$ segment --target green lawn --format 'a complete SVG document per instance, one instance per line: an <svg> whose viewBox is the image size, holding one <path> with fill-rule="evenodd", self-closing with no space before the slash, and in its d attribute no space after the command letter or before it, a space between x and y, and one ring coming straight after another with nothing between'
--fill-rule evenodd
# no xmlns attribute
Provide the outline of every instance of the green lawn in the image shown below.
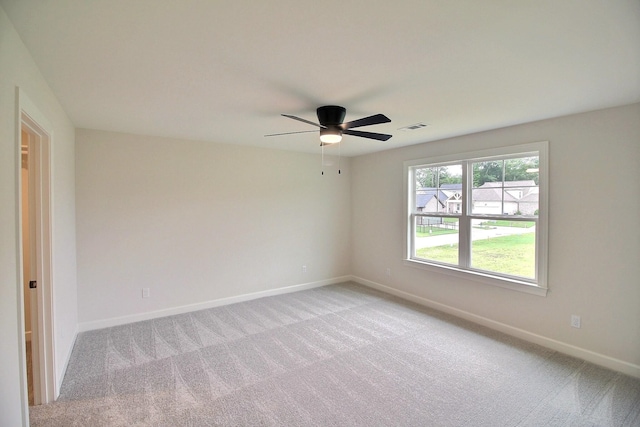
<svg viewBox="0 0 640 427"><path fill-rule="evenodd" d="M522 234L496 237L488 239L477 240L472 242L472 267L475 268L529 278L535 277L535 233ZM458 244L418 249L415 254L421 258L452 264L458 264Z"/></svg>

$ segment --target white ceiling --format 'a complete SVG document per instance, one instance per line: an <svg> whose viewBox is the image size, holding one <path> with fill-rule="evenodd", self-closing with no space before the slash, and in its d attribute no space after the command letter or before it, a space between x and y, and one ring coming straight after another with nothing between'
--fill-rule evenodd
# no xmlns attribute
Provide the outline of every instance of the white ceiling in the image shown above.
<svg viewBox="0 0 640 427"><path fill-rule="evenodd" d="M312 133L265 138L264 134L313 130L312 126L279 116L287 112L316 122L315 110L319 105L336 104L347 108L347 121L377 113L386 114L393 122L359 129L394 134L387 143L348 136L342 142L341 154L351 156L562 115L640 102L640 0L474 0L326 1L278 0L263 1L161 0L0 0L1 4L73 123L78 127L319 153L318 134ZM397 129L423 121L430 126L410 133Z"/></svg>

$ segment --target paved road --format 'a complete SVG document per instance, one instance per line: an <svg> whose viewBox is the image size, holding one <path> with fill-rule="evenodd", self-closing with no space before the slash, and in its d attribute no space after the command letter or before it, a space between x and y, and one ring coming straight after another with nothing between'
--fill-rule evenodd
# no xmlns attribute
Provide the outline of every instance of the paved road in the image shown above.
<svg viewBox="0 0 640 427"><path fill-rule="evenodd" d="M474 228L472 231L472 240L485 239L495 237L517 234L531 233L535 232L535 227L526 228L514 227L495 227L490 229L484 229ZM443 235L416 238L416 249L427 247L431 247L458 244L458 234L445 234Z"/></svg>

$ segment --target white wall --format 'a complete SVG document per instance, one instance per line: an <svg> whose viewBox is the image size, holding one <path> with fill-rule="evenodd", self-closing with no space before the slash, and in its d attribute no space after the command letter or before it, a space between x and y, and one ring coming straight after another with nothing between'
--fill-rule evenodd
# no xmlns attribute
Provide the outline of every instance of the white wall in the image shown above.
<svg viewBox="0 0 640 427"><path fill-rule="evenodd" d="M5 13L0 6L0 261L0 388L0 425L14 426L26 425L26 403L22 399L21 367L19 347L23 346L24 334L20 327L22 323L19 319L21 311L18 246L19 238L18 177L20 173L16 118L16 86L20 87L54 127L52 150L52 174L53 258L54 266L53 275L55 322L55 370L59 382L72 347L77 323L75 243L74 132L73 126L42 76Z"/></svg>
<svg viewBox="0 0 640 427"><path fill-rule="evenodd" d="M77 129L76 162L79 321L82 325L125 316L135 320L135 315L344 276L350 273L350 180L349 159L342 159L342 174L338 175L335 168L327 168L323 177L320 173L320 156L264 149ZM141 298L143 287L150 287L150 298ZM302 274L302 265L308 266L307 275Z"/></svg>
<svg viewBox="0 0 640 427"><path fill-rule="evenodd" d="M631 364L631 368L640 373L640 214L640 104L543 121L403 148L355 158L352 162L353 202L352 243L352 272L357 277L536 334ZM403 265L403 161L441 155L544 140L549 140L550 160L549 293L547 297L536 296L459 279ZM570 328L570 314L582 315L582 329ZM386 266L392 269L391 278L385 275Z"/></svg>

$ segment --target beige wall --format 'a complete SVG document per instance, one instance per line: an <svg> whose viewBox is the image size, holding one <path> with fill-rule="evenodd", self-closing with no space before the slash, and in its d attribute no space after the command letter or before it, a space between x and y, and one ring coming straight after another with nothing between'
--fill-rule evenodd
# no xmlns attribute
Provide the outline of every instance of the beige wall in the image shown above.
<svg viewBox="0 0 640 427"><path fill-rule="evenodd" d="M306 154L266 149L77 129L76 163L79 321L83 324L127 316L131 316L296 285L331 279L350 274L351 189L349 159L342 159L342 174L338 175L334 166L321 175L320 154ZM150 287L151 298L140 298L144 287ZM302 265L307 265L307 274L302 273Z"/></svg>
<svg viewBox="0 0 640 427"><path fill-rule="evenodd" d="M20 355L20 349L24 344L23 323L19 320L22 309L19 258L19 208L17 204L19 197L20 155L17 139L19 131L16 121L16 86L20 87L53 126L52 169L53 262L55 267L53 272L55 325L55 374L60 383L64 367L70 353L77 328L76 271L75 258L75 214L74 127L43 78L5 13L0 6L0 237L0 344L0 425L14 426L27 425L26 392L22 388L21 374L24 370Z"/></svg>
<svg viewBox="0 0 640 427"><path fill-rule="evenodd" d="M355 158L352 163L353 176L352 273L358 277L554 340L628 363L640 374L640 196L640 104L543 121L403 148ZM541 297L494 287L403 265L403 162L407 160L545 140L549 141L550 160L549 243L549 295ZM569 321L573 313L582 316L582 329L571 328ZM385 276L387 266L393 271L391 277Z"/></svg>

